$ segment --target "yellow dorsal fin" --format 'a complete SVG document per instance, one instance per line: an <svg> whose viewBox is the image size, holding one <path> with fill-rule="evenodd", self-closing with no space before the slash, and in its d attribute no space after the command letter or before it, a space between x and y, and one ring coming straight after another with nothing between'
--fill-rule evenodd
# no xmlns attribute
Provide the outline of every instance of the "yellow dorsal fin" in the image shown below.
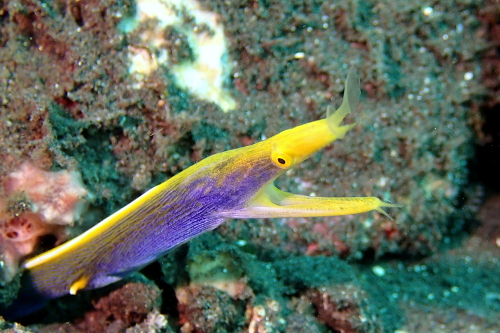
<svg viewBox="0 0 500 333"><path fill-rule="evenodd" d="M331 132L335 135L337 139L342 139L346 133L349 130L357 124L355 123L341 126L342 120L352 111L356 111L359 103L360 93L360 78L355 69L351 67L346 80L342 104L335 112L332 112L330 105L327 109L327 119Z"/></svg>
<svg viewBox="0 0 500 333"><path fill-rule="evenodd" d="M72 295L76 295L76 294L79 290L84 289L87 285L90 279L90 276L85 275L81 275L78 279L73 282L70 287L69 292Z"/></svg>

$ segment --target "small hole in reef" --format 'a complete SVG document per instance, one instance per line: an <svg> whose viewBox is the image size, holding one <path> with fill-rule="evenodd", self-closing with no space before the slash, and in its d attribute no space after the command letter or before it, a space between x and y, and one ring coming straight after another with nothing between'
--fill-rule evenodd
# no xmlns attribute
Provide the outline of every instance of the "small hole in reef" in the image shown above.
<svg viewBox="0 0 500 333"><path fill-rule="evenodd" d="M6 234L7 238L13 239L18 237L19 236L17 232L13 231L11 232L9 232Z"/></svg>
<svg viewBox="0 0 500 333"><path fill-rule="evenodd" d="M56 236L51 234L48 234L40 237L39 246L39 251L41 252L46 251L50 249L54 248L57 242L57 238Z"/></svg>
<svg viewBox="0 0 500 333"><path fill-rule="evenodd" d="M285 164L286 163L284 159L282 158L278 158L278 162L281 164Z"/></svg>

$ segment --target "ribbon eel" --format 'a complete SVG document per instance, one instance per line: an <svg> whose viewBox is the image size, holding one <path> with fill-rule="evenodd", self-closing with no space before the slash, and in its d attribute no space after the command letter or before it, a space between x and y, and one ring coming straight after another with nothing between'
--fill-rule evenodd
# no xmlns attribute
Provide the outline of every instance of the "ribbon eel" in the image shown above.
<svg viewBox="0 0 500 333"><path fill-rule="evenodd" d="M228 218L272 218L330 216L362 213L375 210L389 217L382 207L401 207L397 205L384 202L375 197L312 197L287 193L276 188L272 183L277 177L337 139L341 139L356 124L342 125L342 121L349 113L357 108L360 94L360 80L355 70L351 69L346 80L343 101L339 109L332 113L329 107L326 119L311 122L282 132L264 141L248 146L212 155L148 191L138 198L81 235L55 248L25 262L24 283L30 294L46 300L69 294L75 294L82 289L92 289L107 285L152 262L173 248L203 233L215 228Z"/></svg>

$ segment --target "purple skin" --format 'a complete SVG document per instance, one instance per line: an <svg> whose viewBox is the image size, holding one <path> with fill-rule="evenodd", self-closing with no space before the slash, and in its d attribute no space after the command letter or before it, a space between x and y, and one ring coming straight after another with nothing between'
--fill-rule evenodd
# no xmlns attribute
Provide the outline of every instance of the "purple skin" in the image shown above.
<svg viewBox="0 0 500 333"><path fill-rule="evenodd" d="M269 158L259 158L252 161L251 167L245 162L250 146L214 155L204 160L172 178L159 187L169 183L166 189L152 194L146 193L140 198L148 196L146 202L119 219L109 228L91 239L86 239L70 251L66 251L45 263L31 268L23 275L21 293L14 303L8 309L0 309L0 314L9 319L15 319L35 311L45 305L47 300L57 298L68 294L72 284L84 275L90 278L83 289L92 289L101 287L117 281L157 259L173 248L203 233L214 229L226 219L217 215L220 210L226 212L243 207L254 194L284 171L273 164ZM260 151L256 154L249 153L254 158L264 153ZM81 238L84 234L74 239Z"/></svg>
<svg viewBox="0 0 500 333"><path fill-rule="evenodd" d="M251 168L244 160L250 146L214 155L208 158L170 179L172 186L149 196L146 202L119 220L106 231L47 262L29 269L25 276L24 291L29 289L45 299L51 299L67 295L72 284L85 274L90 278L84 289L98 288L114 282L154 261L173 248L203 233L214 229L224 222L225 218L218 216L218 212L236 210L243 207L260 189L284 171L273 164L269 158L260 158L252 161ZM142 196L148 196L148 192Z"/></svg>
<svg viewBox="0 0 500 333"><path fill-rule="evenodd" d="M275 178L333 141L342 137L356 124L342 125L342 120L351 110L355 110L359 99L359 78L352 68L347 78L343 104L333 113L327 112L327 118L302 125L282 132L266 140L253 145L216 154L205 159L157 186L81 235L49 251L27 261L23 266L28 270L23 276L22 293L10 309L0 311L2 315L12 318L23 314L16 311L35 298L46 300L69 294L75 294L82 289L91 289L105 286L150 263L163 255L171 249L205 232L216 228L227 218L315 216L328 216L352 214L376 210L387 215L381 207L399 207L393 204L385 203L374 197L358 198L328 198L300 196L280 191L271 185Z"/></svg>

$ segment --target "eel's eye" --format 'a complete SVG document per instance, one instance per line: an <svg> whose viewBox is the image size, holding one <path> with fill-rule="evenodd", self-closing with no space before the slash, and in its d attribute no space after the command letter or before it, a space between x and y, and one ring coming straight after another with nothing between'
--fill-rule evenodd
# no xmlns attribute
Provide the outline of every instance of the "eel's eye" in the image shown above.
<svg viewBox="0 0 500 333"><path fill-rule="evenodd" d="M278 167L284 169L289 168L292 164L293 158L287 154L282 152L274 151L273 151L271 155L272 162Z"/></svg>

